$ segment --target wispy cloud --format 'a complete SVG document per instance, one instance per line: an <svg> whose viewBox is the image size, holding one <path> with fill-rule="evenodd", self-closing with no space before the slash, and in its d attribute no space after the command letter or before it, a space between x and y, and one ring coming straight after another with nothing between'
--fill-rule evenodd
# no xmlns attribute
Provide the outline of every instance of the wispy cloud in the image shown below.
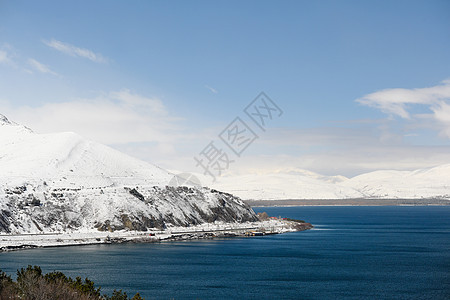
<svg viewBox="0 0 450 300"><path fill-rule="evenodd" d="M108 61L105 57L98 53L94 53L94 52L88 49L77 47L73 45L66 43L53 39L49 41L44 40L43 43L48 46L54 49L71 56L76 57L80 57L85 58L97 63L107 63Z"/></svg>
<svg viewBox="0 0 450 300"><path fill-rule="evenodd" d="M30 58L29 60L28 58L28 64L34 69L40 72L45 74L49 74L53 75L58 76L58 74L50 69L49 67L38 61L34 59Z"/></svg>
<svg viewBox="0 0 450 300"><path fill-rule="evenodd" d="M3 50L0 50L0 63L4 64L9 63L10 63L11 60L10 59L7 52Z"/></svg>
<svg viewBox="0 0 450 300"><path fill-rule="evenodd" d="M45 104L36 107L26 106L15 107L10 104L0 104L0 111L7 115L13 120L26 125L37 132L45 133L61 131L74 131L90 139L107 144L140 143L142 142L169 143L178 137L173 132L178 120L168 114L163 104L159 99L146 97L132 92L126 89L111 92L92 98Z"/></svg>
<svg viewBox="0 0 450 300"><path fill-rule="evenodd" d="M439 85L425 88L405 89L400 88L383 90L366 95L356 101L364 105L376 108L387 114L394 116L398 116L404 119L408 119L412 122L420 122L424 119L430 119L435 123L442 136L450 137L450 80L445 80ZM418 105L425 106L431 113L422 114L418 115L413 113L414 109Z"/></svg>
<svg viewBox="0 0 450 300"><path fill-rule="evenodd" d="M15 64L13 60L14 54L15 53L11 53L12 49L12 47L8 44L3 44L1 48L0 49L0 64L15 66Z"/></svg>
<svg viewBox="0 0 450 300"><path fill-rule="evenodd" d="M31 74L34 72L31 70L37 71L41 73L54 75L59 76L60 75L50 69L50 67L44 64L33 58L29 58L21 56L14 48L14 47L10 45L5 43L0 49L0 64L8 65L13 68L17 70Z"/></svg>
<svg viewBox="0 0 450 300"><path fill-rule="evenodd" d="M140 95L132 92L128 89L122 89L122 90L114 92L109 93L109 98L113 99L119 102L124 106L128 108L135 108L139 107L141 109L148 110L148 113L154 114L159 116L163 116L168 114L167 110L161 100L157 98L151 98Z"/></svg>
<svg viewBox="0 0 450 300"><path fill-rule="evenodd" d="M434 115L435 119L440 122L443 126L441 133L441 134L450 138L450 104L448 103L442 102L436 107L432 108Z"/></svg>
<svg viewBox="0 0 450 300"><path fill-rule="evenodd" d="M212 92L212 93L217 94L218 94L218 91L212 87L211 87L207 85L205 85L205 89L206 88Z"/></svg>
<svg viewBox="0 0 450 300"><path fill-rule="evenodd" d="M245 156L231 165L229 172L239 174L246 174L253 170L270 172L293 167L311 170L328 175L342 174L350 177L364 172L385 169L409 170L433 166L450 162L450 144L444 143L437 145L410 142L414 138L416 126L423 126L424 120L436 127L426 129L439 130L450 137L450 122L450 104L443 91L450 82L445 82L435 87L413 90L412 97L416 91L429 94L428 98L412 103L409 97L404 99L402 106L409 116L402 118L387 118L376 120L360 120L337 126L314 128L275 128L269 130L248 149ZM98 95L93 98L73 99L69 101L47 103L36 106L17 106L10 102L2 104L0 97L0 112L16 122L24 124L37 132L74 131L90 139L112 145L119 150L169 169L198 172L192 158L200 152L210 140L216 140L216 133L223 128L197 128L189 122L183 122L172 114L160 99L136 93L126 89L122 89ZM410 105L429 105L430 110L426 117L414 113ZM370 105L379 109L382 102L377 94L366 98L372 99ZM413 125L414 132L408 129L408 125ZM400 120L405 126L397 126ZM386 89L383 95L388 94Z"/></svg>

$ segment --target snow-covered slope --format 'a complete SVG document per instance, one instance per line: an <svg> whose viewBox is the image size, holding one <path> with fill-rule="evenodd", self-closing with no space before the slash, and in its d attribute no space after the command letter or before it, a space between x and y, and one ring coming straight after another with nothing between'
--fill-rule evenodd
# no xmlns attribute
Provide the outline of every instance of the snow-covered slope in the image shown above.
<svg viewBox="0 0 450 300"><path fill-rule="evenodd" d="M231 195L206 188L167 187L173 175L151 164L137 160L101 144L86 140L73 133L37 134L25 127L9 121L6 117L0 114L0 232L31 233L70 231L115 230L119 229L142 230L149 228L163 228L170 225L185 226L217 221L230 222L241 222L258 220L253 211L239 199Z"/></svg>
<svg viewBox="0 0 450 300"><path fill-rule="evenodd" d="M246 200L269 200L292 199L327 199L356 198L360 196L360 193L351 187L341 186L340 183L349 180L342 176L323 176L309 171L297 169L283 171L283 172L222 177L218 179L217 183L212 183L215 188L237 195Z"/></svg>
<svg viewBox="0 0 450 300"><path fill-rule="evenodd" d="M274 200L297 199L337 199L360 198L403 198L407 199L438 198L450 199L450 164L433 168L410 171L379 171L363 174L349 179L342 176L323 176L312 172L301 170L286 170L278 173L244 175L221 177L217 182L211 184L216 188L233 194L245 200Z"/></svg>
<svg viewBox="0 0 450 300"><path fill-rule="evenodd" d="M148 163L137 160L101 144L86 140L74 133L36 134L26 127L9 122L3 115L0 119L0 182L16 185L22 182L46 181L53 186L70 187L76 188L81 187L104 187L131 182L135 184L159 185L168 183L172 175L166 171Z"/></svg>
<svg viewBox="0 0 450 300"><path fill-rule="evenodd" d="M360 175L352 178L340 184L342 186L351 187L357 190L366 198L446 198L450 199L450 163L437 167L412 171L377 171Z"/></svg>

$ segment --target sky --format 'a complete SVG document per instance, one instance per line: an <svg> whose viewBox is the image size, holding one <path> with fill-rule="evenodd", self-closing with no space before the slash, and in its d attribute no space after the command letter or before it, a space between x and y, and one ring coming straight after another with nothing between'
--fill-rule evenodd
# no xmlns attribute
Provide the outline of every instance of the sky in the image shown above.
<svg viewBox="0 0 450 300"><path fill-rule="evenodd" d="M210 164L212 155L223 158L224 153L228 162L218 175L278 172L288 172L293 169L306 169L326 175L354 176L366 172L383 169L412 170L450 163L450 1L112 1L0 1L0 113L41 133L71 131L167 169L188 172L207 172L198 161ZM254 138L248 140L241 136L242 151L233 151L230 138L236 117ZM280 110L266 110L264 129L259 126L245 107L264 109L258 97L262 91L267 102Z"/></svg>

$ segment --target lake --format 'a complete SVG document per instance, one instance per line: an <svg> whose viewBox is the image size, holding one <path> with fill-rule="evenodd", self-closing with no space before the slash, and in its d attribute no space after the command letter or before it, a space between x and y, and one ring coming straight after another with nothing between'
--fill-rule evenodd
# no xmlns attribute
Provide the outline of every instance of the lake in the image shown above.
<svg viewBox="0 0 450 300"><path fill-rule="evenodd" d="M73 277L77 276L88 277L106 293L111 293L113 288L125 290L130 296L139 291L144 298L151 299L363 299L450 299L450 206L425 206L343 207L276 207L254 208L258 212L266 211L269 215L302 219L315 225L315 230L260 237L171 242L156 244L132 244L83 246L26 250L0 254L0 269L13 275L16 269L30 264L41 266L44 272L59 270Z"/></svg>

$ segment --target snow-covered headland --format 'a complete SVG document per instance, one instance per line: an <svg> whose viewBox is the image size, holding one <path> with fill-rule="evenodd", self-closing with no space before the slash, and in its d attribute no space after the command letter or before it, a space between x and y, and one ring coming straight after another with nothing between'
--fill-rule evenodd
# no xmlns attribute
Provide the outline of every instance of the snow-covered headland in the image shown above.
<svg viewBox="0 0 450 300"><path fill-rule="evenodd" d="M120 230L111 232L93 231L80 231L55 233L27 234L0 234L0 251L9 251L42 247L57 247L79 245L104 244L125 243L151 243L180 240L204 239L217 238L251 236L277 234L307 230L312 228L312 224L285 220L270 219L263 221L239 223L226 223L222 222L208 223L189 227L171 226L164 230L160 230L152 229L144 232L140 231Z"/></svg>
<svg viewBox="0 0 450 300"><path fill-rule="evenodd" d="M261 222L253 210L239 198L231 194L204 187L169 186L173 174L151 164L135 159L106 146L86 140L74 133L39 134L0 115L0 248L9 249L25 247L54 246L132 241L157 241L169 239L232 235L241 235L250 230L258 229L268 232L279 233L306 228L284 220Z"/></svg>

